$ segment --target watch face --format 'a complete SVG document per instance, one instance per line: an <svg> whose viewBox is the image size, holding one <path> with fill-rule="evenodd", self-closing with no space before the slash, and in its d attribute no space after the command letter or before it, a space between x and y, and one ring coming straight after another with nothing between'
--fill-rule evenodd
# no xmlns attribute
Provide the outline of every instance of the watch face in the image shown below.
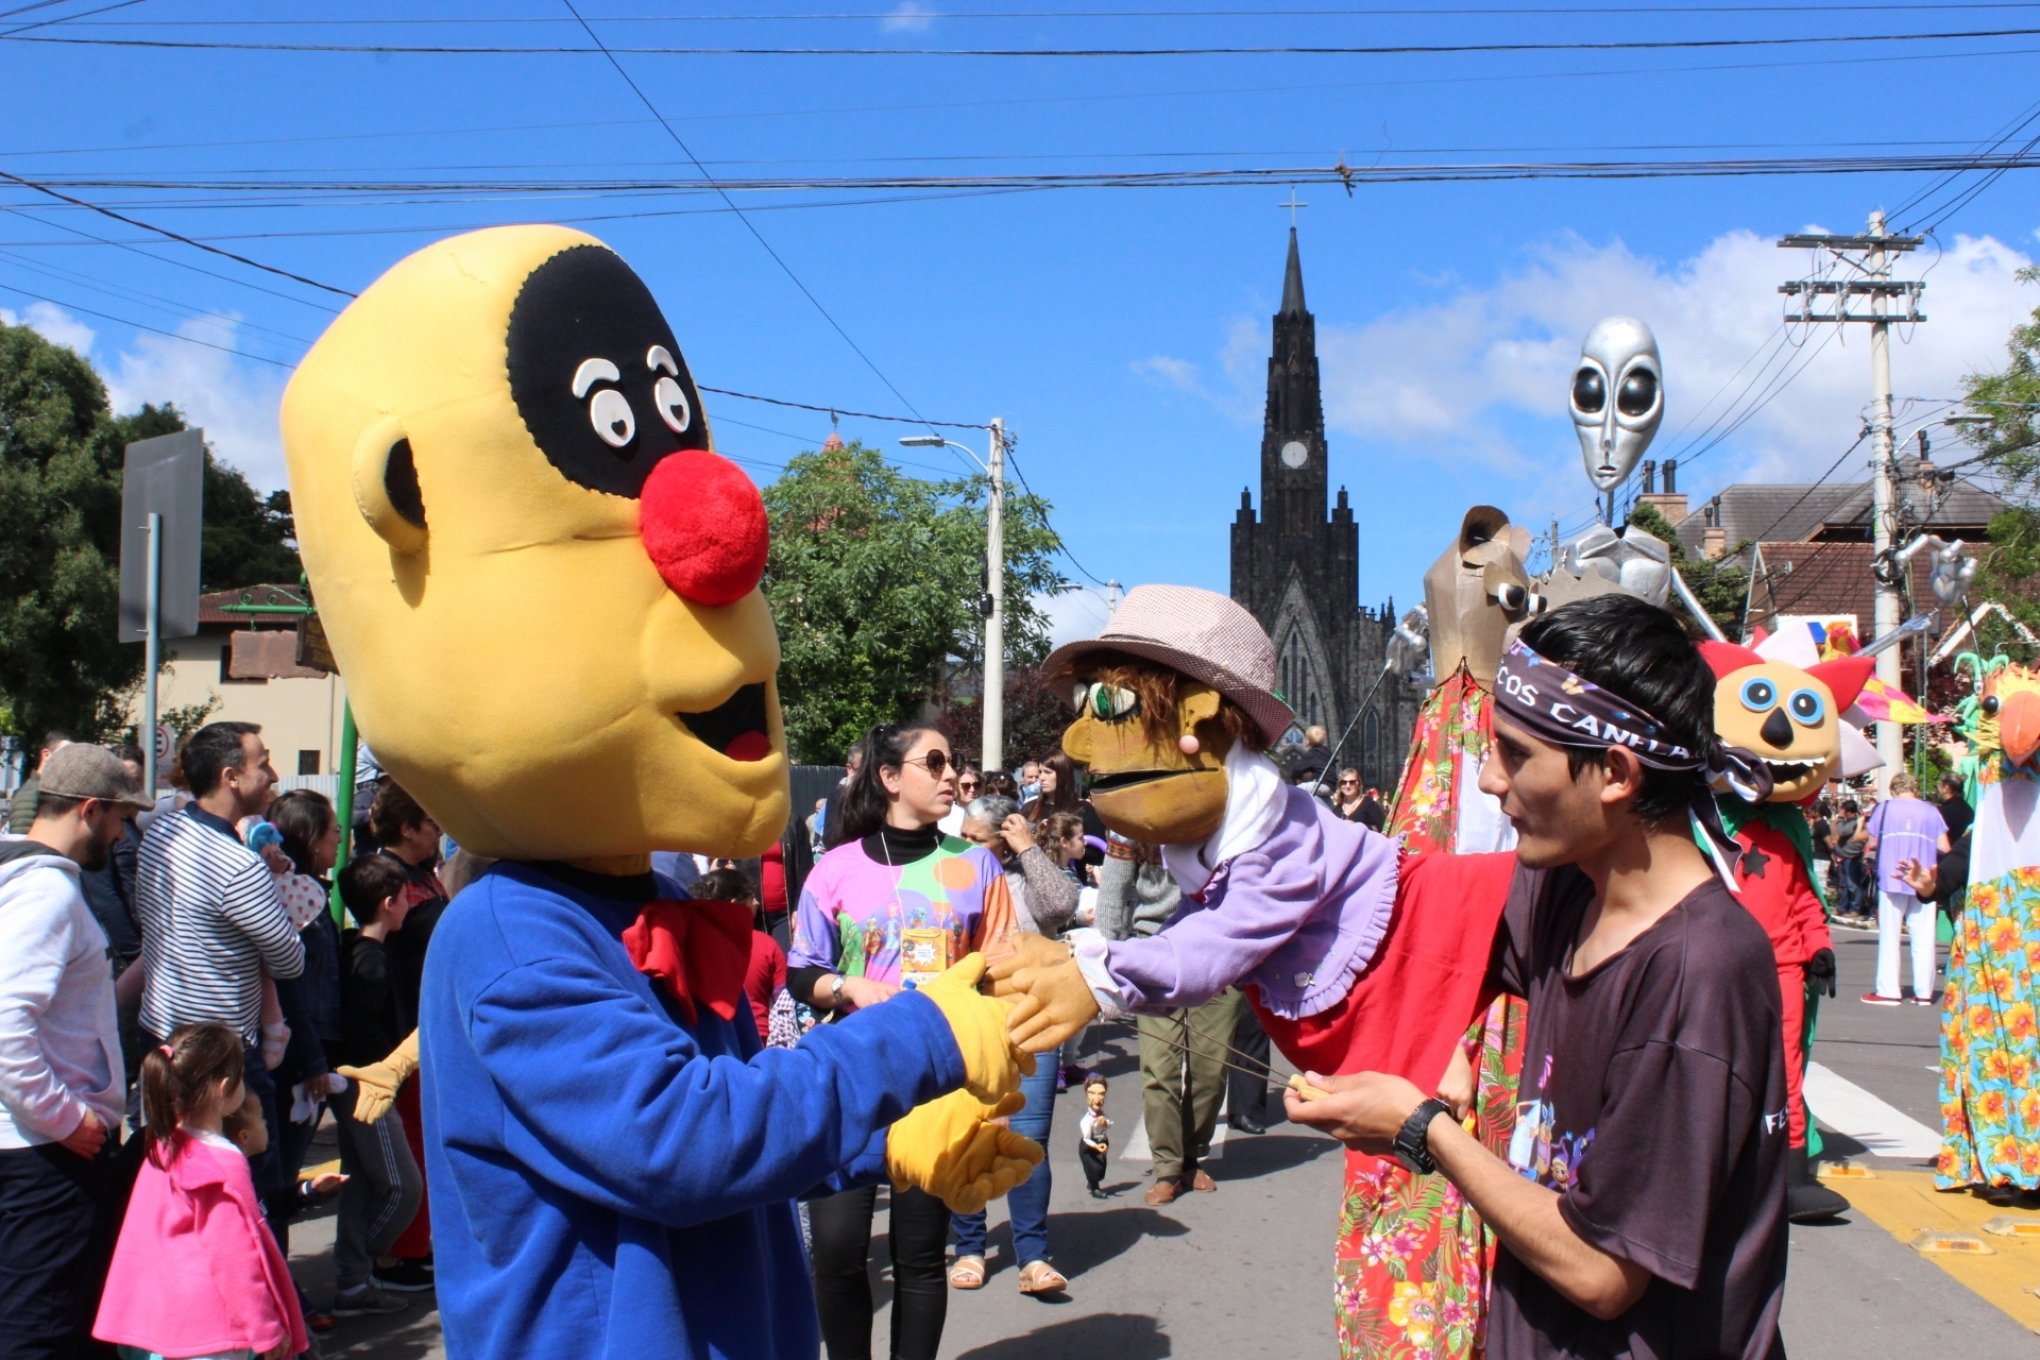
<svg viewBox="0 0 2040 1360"><path fill-rule="evenodd" d="M1302 468L1308 460L1309 452L1308 447L1300 441L1292 440L1285 443L1280 450L1280 456L1284 464L1291 468Z"/></svg>

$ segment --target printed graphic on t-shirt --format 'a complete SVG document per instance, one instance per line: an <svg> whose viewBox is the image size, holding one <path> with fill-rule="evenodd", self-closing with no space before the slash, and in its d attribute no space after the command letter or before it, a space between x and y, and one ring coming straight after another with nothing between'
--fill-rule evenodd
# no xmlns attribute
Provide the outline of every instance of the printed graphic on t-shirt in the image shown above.
<svg viewBox="0 0 2040 1360"><path fill-rule="evenodd" d="M1515 1129L1510 1142L1509 1160L1527 1179L1556 1190L1564 1190L1575 1180L1580 1165L1595 1139L1593 1127L1582 1133L1558 1130L1554 1106L1541 1095L1550 1088L1554 1067L1554 1056L1545 1056L1537 1085L1538 1097L1518 1103Z"/></svg>

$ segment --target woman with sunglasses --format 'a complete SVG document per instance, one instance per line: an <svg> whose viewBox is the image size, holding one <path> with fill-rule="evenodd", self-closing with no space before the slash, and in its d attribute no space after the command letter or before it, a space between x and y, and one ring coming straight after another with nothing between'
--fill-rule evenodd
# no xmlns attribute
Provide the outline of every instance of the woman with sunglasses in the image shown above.
<svg viewBox="0 0 2040 1360"><path fill-rule="evenodd" d="M1361 820L1361 812L1365 802L1358 768L1347 767L1339 771L1336 788L1332 802L1333 809L1340 818L1349 822Z"/></svg>
<svg viewBox="0 0 2040 1360"><path fill-rule="evenodd" d="M865 758L834 809L845 839L818 861L802 888L789 961L789 990L826 1016L873 1005L927 980L1014 929L1013 903L996 855L940 832L938 824L956 801L956 769L947 739L931 725L909 723L879 726L865 738ZM828 1360L867 1360L871 1353L872 1299L868 1265L876 1186L812 1201L810 1212L816 1302ZM946 1315L947 1292L943 1269L950 1215L944 1203L919 1189L891 1192L888 1236L894 1279L891 1355L898 1360L935 1360Z"/></svg>

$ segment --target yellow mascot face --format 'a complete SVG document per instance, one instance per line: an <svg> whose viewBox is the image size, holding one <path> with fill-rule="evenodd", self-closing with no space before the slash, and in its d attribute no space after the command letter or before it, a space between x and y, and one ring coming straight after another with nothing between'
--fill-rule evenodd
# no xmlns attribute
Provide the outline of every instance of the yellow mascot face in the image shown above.
<svg viewBox="0 0 2040 1360"><path fill-rule="evenodd" d="M578 231L534 226L489 229L439 242L401 261L344 311L301 363L283 398L282 425L301 555L362 731L381 762L464 848L498 858L606 860L666 849L756 855L780 836L788 814L787 760L775 688L778 642L759 584L767 541L763 504L746 475L713 452L705 414L675 337L645 286L613 251Z"/></svg>

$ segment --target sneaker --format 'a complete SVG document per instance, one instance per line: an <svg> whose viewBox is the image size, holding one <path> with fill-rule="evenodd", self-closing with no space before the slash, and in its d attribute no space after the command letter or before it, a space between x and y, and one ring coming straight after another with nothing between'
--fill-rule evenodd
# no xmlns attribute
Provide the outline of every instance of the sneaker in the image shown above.
<svg viewBox="0 0 2040 1360"><path fill-rule="evenodd" d="M1910 1004L1923 1007L1931 1007L1936 1003L1932 997L1923 997L1913 996L1906 999Z"/></svg>
<svg viewBox="0 0 2040 1360"><path fill-rule="evenodd" d="M337 1318L389 1314L406 1310L409 1302L392 1296L372 1280L369 1284L335 1293L331 1313Z"/></svg>
<svg viewBox="0 0 2040 1360"><path fill-rule="evenodd" d="M1862 995L1861 1001L1866 1004L1885 1006L1897 1006L1902 1004L1901 999L1896 997L1887 997L1873 992Z"/></svg>
<svg viewBox="0 0 2040 1360"><path fill-rule="evenodd" d="M416 1260L400 1260L390 1266L378 1266L373 1269L372 1281L384 1289L402 1292L421 1292L433 1290L435 1286L434 1272L431 1268Z"/></svg>

